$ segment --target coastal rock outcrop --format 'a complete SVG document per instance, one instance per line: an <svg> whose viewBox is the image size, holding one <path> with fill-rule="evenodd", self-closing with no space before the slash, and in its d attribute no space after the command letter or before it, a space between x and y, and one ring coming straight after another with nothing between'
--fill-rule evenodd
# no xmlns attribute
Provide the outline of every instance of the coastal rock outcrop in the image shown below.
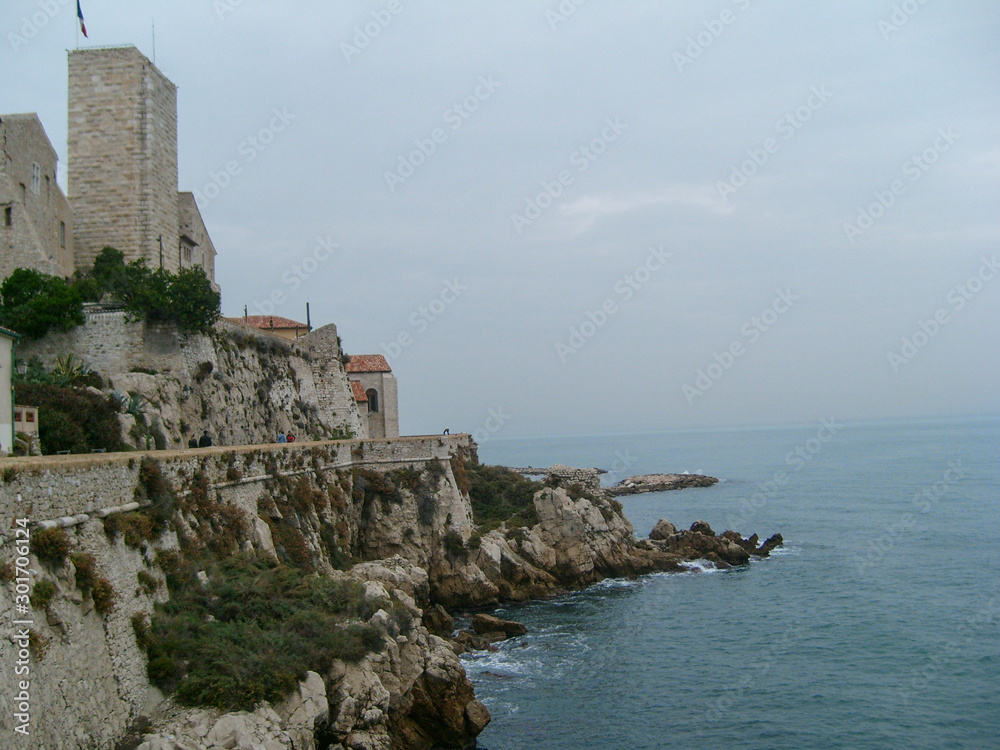
<svg viewBox="0 0 1000 750"><path fill-rule="evenodd" d="M625 479L610 487L606 488L606 492L612 496L620 496L682 489L692 487L705 487L713 485L719 481L717 478L703 475L681 474L650 474L636 476Z"/></svg>
<svg viewBox="0 0 1000 750"><path fill-rule="evenodd" d="M184 592L176 567L191 550L191 586L202 587L215 575L201 557L215 549L228 562L237 551L310 581L319 576L350 582L370 606L353 611L350 622L373 637L353 662L348 655L308 666L315 670L283 703L240 712L183 708L168 701L135 738L144 750L331 749L452 748L469 747L489 719L455 653L467 645L477 649L519 631L514 624L479 618L482 635L469 631L450 643L437 636L453 633L454 623L443 607L479 608L582 588L606 578L685 569L684 562L703 557L721 566L742 563L781 544L778 534L762 544L729 531L718 537L705 522L683 532L661 521L655 539L638 540L618 501L601 492L595 472L572 472L537 485L520 485L516 514L493 520L489 532L473 518L467 436L243 448L18 460L0 484L0 500L9 513L30 498L30 514L48 529L63 529L75 563L45 564L33 558L30 566L51 583L52 598L35 627L42 655L32 669L38 680L36 731L48 747L71 750L113 747L132 723L163 699L147 678L148 653L138 644L159 605ZM113 608L97 611L97 598L80 590L77 564L93 567L116 598ZM14 606L8 586L0 589L0 613ZM14 537L3 535L0 546L11 560ZM11 646L0 642L0 657L11 659Z"/></svg>
<svg viewBox="0 0 1000 750"><path fill-rule="evenodd" d="M447 643L418 626L406 634L387 639L385 650L352 664L338 660L324 676L310 671L295 693L280 705L259 704L254 711L224 712L207 709L183 709L168 700L151 718L136 750L233 750L240 748L271 750L387 750L402 747L422 750L469 747L490 720L489 712L475 697L473 687L455 653Z"/></svg>
<svg viewBox="0 0 1000 750"><path fill-rule="evenodd" d="M527 628L521 623L514 621L506 620L484 613L478 613L473 616L472 623L473 630L477 633L481 635L492 633L502 633L506 638L515 637L527 634Z"/></svg>
<svg viewBox="0 0 1000 750"><path fill-rule="evenodd" d="M678 531L674 525L664 519L659 519L644 546L648 548L666 551L688 561L699 559L704 559L721 566L743 565L749 562L752 556L765 557L774 549L782 544L783 540L781 534L775 534L763 543L758 545L758 535L754 534L748 538L744 538L737 532L729 530L717 535L706 522L698 520L693 523L689 530Z"/></svg>

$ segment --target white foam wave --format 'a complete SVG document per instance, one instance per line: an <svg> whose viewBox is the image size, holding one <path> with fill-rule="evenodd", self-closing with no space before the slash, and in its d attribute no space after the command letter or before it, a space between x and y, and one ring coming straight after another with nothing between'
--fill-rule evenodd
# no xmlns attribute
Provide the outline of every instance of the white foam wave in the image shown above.
<svg viewBox="0 0 1000 750"><path fill-rule="evenodd" d="M591 586L591 590L614 589L623 589L634 588L639 585L638 581L634 579L616 578L607 578Z"/></svg>
<svg viewBox="0 0 1000 750"><path fill-rule="evenodd" d="M714 562L702 559L697 560L682 562L681 565L693 573L715 573L722 572L720 568L718 568Z"/></svg>
<svg viewBox="0 0 1000 750"><path fill-rule="evenodd" d="M802 549L801 547L793 546L785 543L778 547L777 547L770 552L770 556L780 556L793 555L801 553Z"/></svg>

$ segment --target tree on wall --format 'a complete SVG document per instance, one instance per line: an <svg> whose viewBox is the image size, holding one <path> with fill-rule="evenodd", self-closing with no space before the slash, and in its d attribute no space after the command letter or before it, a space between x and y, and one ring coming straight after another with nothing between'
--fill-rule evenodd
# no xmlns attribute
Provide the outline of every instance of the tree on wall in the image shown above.
<svg viewBox="0 0 1000 750"><path fill-rule="evenodd" d="M33 339L42 338L52 327L65 331L83 323L82 299L78 290L59 277L48 275L33 269L18 268L0 286L0 324Z"/></svg>
<svg viewBox="0 0 1000 750"><path fill-rule="evenodd" d="M171 280L169 288L169 296L171 300L171 309L179 326L185 331L204 331L211 327L219 318L221 301L219 293L213 289L202 267L196 266L182 269Z"/></svg>
<svg viewBox="0 0 1000 750"><path fill-rule="evenodd" d="M86 287L89 299L98 300L106 295L119 300L130 314L150 322L174 321L185 332L205 332L220 318L220 294L213 288L203 269L199 267L183 268L176 275L163 269L150 270L142 259L126 264L122 251L106 246L97 257L90 271L80 276L77 283Z"/></svg>

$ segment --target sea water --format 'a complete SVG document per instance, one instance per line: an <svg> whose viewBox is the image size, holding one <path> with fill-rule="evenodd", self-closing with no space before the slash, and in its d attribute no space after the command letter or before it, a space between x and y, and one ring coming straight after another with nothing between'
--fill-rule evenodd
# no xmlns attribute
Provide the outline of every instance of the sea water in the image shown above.
<svg viewBox="0 0 1000 750"><path fill-rule="evenodd" d="M728 528L765 537L781 531L786 543L769 558L723 572L701 562L685 573L606 581L584 591L504 609L500 614L526 623L529 635L503 643L497 652L463 656L464 665L494 720L480 737L480 748L499 749L817 748L863 750L879 748L1000 748L1000 419L969 419L914 422L843 424L833 421L796 427L489 441L479 447L482 462L517 466L563 464L610 469L606 484L635 474L684 471L720 477L718 485L622 498L626 514L641 538L663 517L684 528L701 518L719 532Z"/></svg>

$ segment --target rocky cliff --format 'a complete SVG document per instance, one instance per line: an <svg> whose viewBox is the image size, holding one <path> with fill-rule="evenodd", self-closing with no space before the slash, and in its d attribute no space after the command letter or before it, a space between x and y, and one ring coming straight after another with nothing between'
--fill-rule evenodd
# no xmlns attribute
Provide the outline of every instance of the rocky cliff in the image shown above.
<svg viewBox="0 0 1000 750"><path fill-rule="evenodd" d="M759 547L731 531L719 537L704 523L681 533L663 521L649 540L637 541L620 505L600 491L596 476L553 477L529 488L531 509L485 533L473 517L469 472L477 462L467 435L124 454L4 460L0 498L5 528L17 530L19 518L28 519L35 540L23 570L32 590L30 729L43 750L215 750L225 748L380 750L471 747L490 716L477 699L455 653L476 639L446 641L428 631L451 635L442 607L478 608L582 587L607 577L680 569L684 561L704 556L722 565L746 562L751 554L767 554L780 536ZM265 610L286 605L250 602L269 576L288 581L297 596L320 580L350 592L350 580L363 587L353 603L329 599L340 618L316 632L328 611L297 617L293 606L280 619L321 640L340 632L346 640L307 668L289 667L301 680L289 698L267 686L282 675L255 676L254 665L239 667L240 640L224 641L252 610L260 659L282 656L279 634L267 635ZM11 586L0 589L0 617L11 622L21 601L15 568ZM195 632L221 641L198 644L199 654L171 654L169 640ZM3 560L17 560L24 550L15 532L4 532ZM12 716L16 683L3 674L0 708ZM13 664L20 645L1 641L0 661ZM193 696L218 708L183 706ZM157 685L178 696L166 703ZM243 575L244 593L228 578Z"/></svg>
<svg viewBox="0 0 1000 750"><path fill-rule="evenodd" d="M413 560L434 568L448 553L443 538L468 538L472 529L467 505L450 470L450 456L469 436L384 441L356 441L226 449L3 460L0 505L4 515L1 559L19 562L3 569L6 584L0 590L0 617L6 622L27 618L25 649L31 653L26 720L35 747L45 750L102 750L148 743L157 748L253 747L390 749L469 746L489 719L453 650L420 623L432 591L426 570ZM363 649L333 660L299 685L299 699L258 703L255 713L183 708L167 702L155 685L164 665L148 666L163 606L176 600L208 606L221 592L226 568L256 559L300 581L350 579L363 582L363 603L336 628L361 629ZM0 675L0 709L13 716L18 686L9 670ZM212 615L206 610L189 626L225 628L240 612ZM14 664L21 644L0 640L1 663ZM30 544L17 538L18 518L34 539ZM134 743L119 745L132 725Z"/></svg>
<svg viewBox="0 0 1000 750"><path fill-rule="evenodd" d="M217 444L241 445L273 442L278 434L291 432L301 439L325 439L350 436L367 437L366 421L361 418L347 379L335 325L327 325L293 342L227 321L219 321L209 335L184 335L172 325L130 322L121 311L91 311L84 325L65 333L52 332L40 341L24 341L18 348L18 358L28 360L36 356L46 367L53 367L57 357L71 353L103 378L106 393L122 398L122 433L127 443L138 450L181 448L207 431Z"/></svg>

